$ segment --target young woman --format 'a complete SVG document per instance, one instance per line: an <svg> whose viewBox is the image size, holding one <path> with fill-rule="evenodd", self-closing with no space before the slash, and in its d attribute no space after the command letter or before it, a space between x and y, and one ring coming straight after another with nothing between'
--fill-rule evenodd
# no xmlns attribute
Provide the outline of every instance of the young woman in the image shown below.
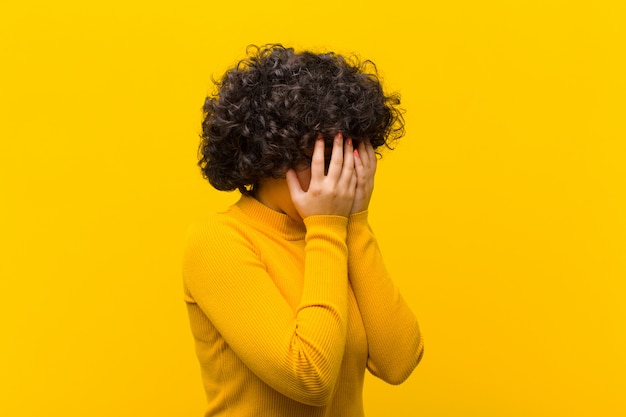
<svg viewBox="0 0 626 417"><path fill-rule="evenodd" d="M397 95L384 94L373 64L331 53L318 54L273 45L249 50L249 56L217 81L217 92L205 100L199 165L208 181L218 190L239 190L243 195L236 204L191 228L184 263L185 298L208 402L207 416L363 417L362 391L365 369L392 385L402 383L419 363L423 352L423 344L417 321L391 281L367 219L377 160L376 149L399 138L405 132Z"/></svg>

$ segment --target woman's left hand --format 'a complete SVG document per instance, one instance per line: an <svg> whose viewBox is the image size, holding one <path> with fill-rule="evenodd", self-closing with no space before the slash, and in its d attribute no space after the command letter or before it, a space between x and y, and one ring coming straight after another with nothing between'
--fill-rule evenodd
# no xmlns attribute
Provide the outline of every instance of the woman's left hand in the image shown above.
<svg viewBox="0 0 626 417"><path fill-rule="evenodd" d="M353 202L351 213L356 213L367 210L369 205L374 186L374 178L377 162L376 154L373 147L369 141L361 141L357 149L354 150L354 162L357 179L356 193Z"/></svg>

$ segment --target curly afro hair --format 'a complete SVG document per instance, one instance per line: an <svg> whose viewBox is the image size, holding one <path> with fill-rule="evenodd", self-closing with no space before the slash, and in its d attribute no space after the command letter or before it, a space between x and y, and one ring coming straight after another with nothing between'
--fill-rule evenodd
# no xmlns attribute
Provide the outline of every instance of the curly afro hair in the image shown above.
<svg viewBox="0 0 626 417"><path fill-rule="evenodd" d="M218 190L227 191L238 189L245 194L250 194L263 178L283 178L288 168L299 168L310 165L315 139L320 135L324 137L327 149L331 148L334 136L341 131L345 139L351 137L356 146L361 140L369 140L375 149L384 145L391 149L393 142L405 134L399 94L384 94L374 63L370 61L361 62L355 57L346 58L333 52L318 54L307 51L298 52L278 44L261 47L251 46L247 50L248 57L226 72L221 81L214 81L217 91L206 98L203 108L202 139L199 149L199 165L205 178Z"/></svg>

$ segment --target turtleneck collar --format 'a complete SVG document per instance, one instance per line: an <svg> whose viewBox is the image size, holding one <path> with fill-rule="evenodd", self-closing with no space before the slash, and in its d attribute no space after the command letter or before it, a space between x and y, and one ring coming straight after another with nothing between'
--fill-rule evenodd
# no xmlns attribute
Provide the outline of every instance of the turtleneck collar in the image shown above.
<svg viewBox="0 0 626 417"><path fill-rule="evenodd" d="M306 228L304 222L295 220L283 213L278 212L266 206L254 198L249 196L242 195L239 201L232 208L248 219L248 221L253 223L255 227L266 231L273 234L277 234L287 240L299 240L304 239L306 232Z"/></svg>

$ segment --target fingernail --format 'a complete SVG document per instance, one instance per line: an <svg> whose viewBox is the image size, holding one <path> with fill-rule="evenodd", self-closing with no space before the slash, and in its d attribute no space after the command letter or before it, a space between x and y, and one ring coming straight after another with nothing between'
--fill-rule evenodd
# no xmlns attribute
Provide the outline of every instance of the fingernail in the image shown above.
<svg viewBox="0 0 626 417"><path fill-rule="evenodd" d="M342 132L340 132L337 134L340 139L343 139L343 135Z"/></svg>
<svg viewBox="0 0 626 417"><path fill-rule="evenodd" d="M348 145L352 146L352 140L353 139L349 138L347 139Z"/></svg>
<svg viewBox="0 0 626 417"><path fill-rule="evenodd" d="M357 157L358 159L359 155L358 150L356 149L354 149L354 153L355 157Z"/></svg>

